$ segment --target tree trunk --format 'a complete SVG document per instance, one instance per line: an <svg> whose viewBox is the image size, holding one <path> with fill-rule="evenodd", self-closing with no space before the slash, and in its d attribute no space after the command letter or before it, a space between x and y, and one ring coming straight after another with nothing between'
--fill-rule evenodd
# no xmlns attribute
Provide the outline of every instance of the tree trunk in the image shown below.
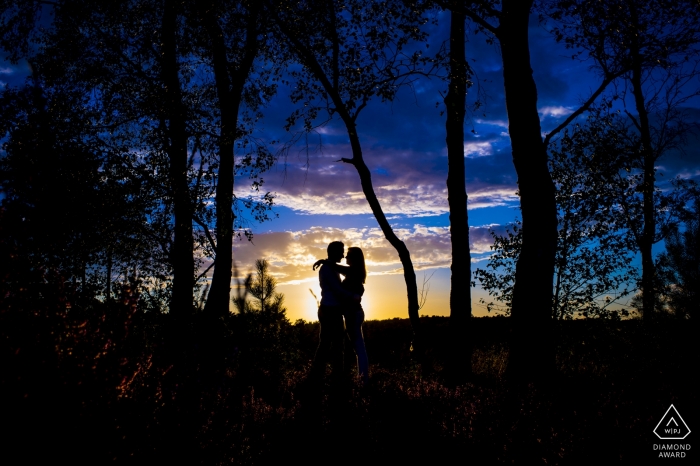
<svg viewBox="0 0 700 466"><path fill-rule="evenodd" d="M340 47L335 29L335 14L333 2L329 0L326 4L330 12L332 34L334 42L332 46L332 75L330 79L321 66L313 52L303 45L294 35L287 32L284 24L280 22L279 26L291 41L304 63L319 81L335 106L335 110L344 122L350 140L353 157L340 159L344 162L351 164L355 167L359 175L363 192L378 223L385 237L396 250L404 270L404 277L407 289L408 312L414 336L414 347L420 354L422 350L422 344L420 328L418 292L415 273L409 251L404 243L396 236L383 211L374 191L371 179L371 174L364 161L354 118L350 115L349 110L341 97L338 87L339 67L339 51Z"/></svg>
<svg viewBox="0 0 700 466"><path fill-rule="evenodd" d="M643 321L648 322L652 319L656 300L654 282L655 273L652 252L652 246L654 242L655 230L655 213L654 198L655 176L655 159L651 143L651 134L648 113L645 106L642 84L642 70L640 53L637 46L633 43L631 50L633 64L631 81L636 108L639 120L639 127L642 145L643 181L642 189L643 203L642 207L643 215L643 230L638 242L638 246L642 257L642 299Z"/></svg>
<svg viewBox="0 0 700 466"><path fill-rule="evenodd" d="M237 135L238 114L244 86L256 55L258 46L256 25L257 21L257 13L249 12L245 55L233 79L229 78L229 65L226 54L226 46L223 33L215 16L214 5L210 5L209 9L203 12L203 17L210 41L221 122L220 134L218 143L219 161L218 179L215 202L216 208L216 242L217 246L211 286L204 310L208 316L223 316L229 312L229 307L232 271L232 251L234 220L233 210L234 170L234 145Z"/></svg>
<svg viewBox="0 0 700 466"><path fill-rule="evenodd" d="M523 240L521 252L517 260L512 305L510 351L507 373L516 379L537 379L545 377L554 369L554 349L551 337L551 316L553 275L557 240L557 214L555 198L555 188L548 169L546 150L543 143L537 105L537 93L530 63L528 32L529 14L533 1L504 0L498 36L502 53L505 94L514 165L518 176L518 185L521 202Z"/></svg>
<svg viewBox="0 0 700 466"><path fill-rule="evenodd" d="M464 124L467 88L467 67L465 59L465 15L451 10L449 85L448 92L444 100L447 114L446 123L446 139L448 163L447 189L450 214L450 233L452 257L451 270L450 313L450 351L447 362L447 378L453 383L458 384L464 382L472 372L472 344L470 332L471 310L471 258L470 253L466 187L465 181L464 138Z"/></svg>
<svg viewBox="0 0 700 466"><path fill-rule="evenodd" d="M161 65L162 81L165 86L165 114L163 118L168 121L167 130L167 149L170 165L170 182L173 196L174 214L174 243L171 252L171 260L173 272L172 298L169 311L175 316L182 317L192 314L194 278L194 270L192 218L193 212L189 191L187 171L187 141L186 114L182 99L179 77L179 66L177 61L176 26L177 15L174 2L165 2L162 29L162 60Z"/></svg>
<svg viewBox="0 0 700 466"><path fill-rule="evenodd" d="M418 294L415 271L412 262L409 251L404 242L397 237L388 221L376 196L372 183L370 171L364 162L358 134L357 134L355 122L351 119L345 110L338 112L345 123L350 140L353 155L352 159L343 158L342 161L354 165L359 175L363 192L378 223L385 237L397 252L404 270L404 279L407 287L408 313L414 335L414 347L420 351L421 344Z"/></svg>

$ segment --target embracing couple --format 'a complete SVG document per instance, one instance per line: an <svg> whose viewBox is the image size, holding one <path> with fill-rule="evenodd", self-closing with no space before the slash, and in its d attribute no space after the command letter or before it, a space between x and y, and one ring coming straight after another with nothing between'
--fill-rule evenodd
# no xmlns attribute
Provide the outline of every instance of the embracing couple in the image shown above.
<svg viewBox="0 0 700 466"><path fill-rule="evenodd" d="M327 259L318 260L313 266L314 271L320 265L319 274L321 298L318 314L320 325L319 343L309 376L316 382L322 382L327 361L331 363L334 382L338 382L342 377L344 356L343 349L346 331L353 345L357 358L358 372L364 385L368 384L368 361L362 331L362 324L364 320L364 312L361 305L361 298L364 292L364 283L367 276L363 251L357 247L350 247L347 252L346 265L341 265L340 261L345 257L345 248L343 242L335 241L327 246ZM341 273L345 278L341 281L340 277Z"/></svg>

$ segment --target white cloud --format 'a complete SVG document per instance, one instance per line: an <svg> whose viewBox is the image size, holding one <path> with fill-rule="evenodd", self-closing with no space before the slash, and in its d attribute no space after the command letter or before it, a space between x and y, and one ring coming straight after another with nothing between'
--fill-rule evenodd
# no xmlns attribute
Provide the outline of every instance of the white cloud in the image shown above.
<svg viewBox="0 0 700 466"><path fill-rule="evenodd" d="M7 75L12 74L16 71L14 69L7 67L0 67L0 74L5 74Z"/></svg>
<svg viewBox="0 0 700 466"><path fill-rule="evenodd" d="M501 186L495 186L493 187L487 187L479 190L471 191L467 187L468 199L468 204L470 209L474 209L501 206L511 205L515 203L519 203L519 198L515 193L515 187Z"/></svg>
<svg viewBox="0 0 700 466"><path fill-rule="evenodd" d="M312 270L312 265L317 259L325 258L327 245L333 241L342 241L347 248L355 246L363 249L369 274L402 274L403 270L397 252L386 239L379 228L356 228L344 229L325 227L313 227L308 230L266 233L255 235L253 242L244 241L236 242L233 249L234 259L241 274L250 272L256 259L265 258L271 263L271 272L279 281L280 285L305 283L317 280L317 273ZM449 227L439 227L416 224L411 228L395 229L395 233L408 247L414 267L417 271L438 268L448 268L451 263L451 245ZM481 254L489 252L492 241L488 228L500 228L493 225L470 227L470 246L472 254Z"/></svg>
<svg viewBox="0 0 700 466"><path fill-rule="evenodd" d="M688 179L700 176L700 170L696 170L693 172L686 170L683 171L678 173L677 176L682 179Z"/></svg>
<svg viewBox="0 0 700 466"><path fill-rule="evenodd" d="M335 127L331 125L325 125L315 129L316 132L323 135L335 135L346 134L345 130L343 128L339 127Z"/></svg>
<svg viewBox="0 0 700 466"><path fill-rule="evenodd" d="M555 117L569 116L574 111L568 107L560 106L544 106L546 107L542 107L537 111L544 116Z"/></svg>
<svg viewBox="0 0 700 466"><path fill-rule="evenodd" d="M479 124L489 125L501 127L507 129L508 129L508 121L506 120L491 120L479 119L475 119L475 122Z"/></svg>
<svg viewBox="0 0 700 466"><path fill-rule="evenodd" d="M423 185L414 186L398 185L388 186L375 186L375 192L386 215L401 215L411 217L433 216L448 212L445 186ZM367 214L372 213L363 192L349 191L338 193L312 193L306 192L290 194L285 192L278 192L275 200L276 204L291 208L300 214L348 215Z"/></svg>
<svg viewBox="0 0 700 466"><path fill-rule="evenodd" d="M310 164L308 168L294 160L290 160L286 170L276 169L265 175L264 190L275 193L275 203L303 215L371 215L370 207L364 195L358 174L352 165L335 162L338 158L349 155L344 145L333 145L333 155L315 153L310 155ZM397 151L380 147L371 147L365 151L365 160L371 171L374 190L386 217L401 216L411 218L443 215L449 212L446 187L447 163L441 152L429 152ZM463 145L471 164L467 174L470 180L467 189L470 199L470 208L509 205L518 200L514 193L517 188L512 185L512 166L495 168L495 142L481 141L471 141ZM247 179L241 177L236 184L236 195L243 198L250 193Z"/></svg>
<svg viewBox="0 0 700 466"><path fill-rule="evenodd" d="M375 192L387 217L395 218L402 216L411 218L442 215L449 212L446 187L442 183L438 185L399 185L375 186ZM296 213L311 215L319 214L326 215L363 215L372 214L370 207L362 192L354 191L336 193L330 192L307 192L297 193L278 192L274 203L293 209ZM467 186L469 208L474 209L519 204L519 198L515 193L517 186L493 186L483 185Z"/></svg>
<svg viewBox="0 0 700 466"><path fill-rule="evenodd" d="M493 154L493 150L492 146L490 142L469 142L464 144L464 153L465 157L470 158L474 158L478 157L489 156Z"/></svg>

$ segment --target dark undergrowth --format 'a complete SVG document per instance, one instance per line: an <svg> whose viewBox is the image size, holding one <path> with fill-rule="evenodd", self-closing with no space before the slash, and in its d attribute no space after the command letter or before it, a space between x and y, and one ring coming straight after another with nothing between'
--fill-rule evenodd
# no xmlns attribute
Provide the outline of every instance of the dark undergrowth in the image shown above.
<svg viewBox="0 0 700 466"><path fill-rule="evenodd" d="M689 321L661 321L648 326L639 321L569 321L556 323L557 373L548 381L536 384L519 384L506 380L508 322L507 318L473 319L473 381L454 388L441 383L448 319L437 317L423 317L426 351L420 364L411 348L410 326L406 319L366 322L364 329L371 366L371 386L361 387L349 374L343 386L326 386L318 397L304 382L317 340L318 324L266 318L260 315L234 316L212 323L199 316L192 322L174 326L165 315L142 313L125 304L109 306L94 303L78 308L5 309L0 316L0 334L2 338L2 433L4 464L168 464L356 464L375 463L432 464L438 462L482 464L646 464L659 456L652 446L660 441L651 432L672 402L692 430L698 425L697 330ZM347 366L352 366L352 353L347 351ZM689 450L685 461L691 461L696 452Z"/></svg>

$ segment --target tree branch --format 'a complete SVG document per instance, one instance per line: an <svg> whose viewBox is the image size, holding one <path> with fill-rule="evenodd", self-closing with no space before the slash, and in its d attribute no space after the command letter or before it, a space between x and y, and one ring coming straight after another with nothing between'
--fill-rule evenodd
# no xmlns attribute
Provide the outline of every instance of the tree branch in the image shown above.
<svg viewBox="0 0 700 466"><path fill-rule="evenodd" d="M574 112L563 122L546 135L544 142L545 151L552 138L572 122L576 118L589 108L612 81L618 77L617 75L610 75L602 81L600 85L592 95Z"/></svg>
<svg viewBox="0 0 700 466"><path fill-rule="evenodd" d="M625 112L632 121L635 127L641 132L641 127L636 118L627 110L625 110Z"/></svg>
<svg viewBox="0 0 700 466"><path fill-rule="evenodd" d="M206 275L210 269L214 266L215 262L216 261L212 261L212 262L206 270L196 278L195 282L199 281L202 277L206 276Z"/></svg>
<svg viewBox="0 0 700 466"><path fill-rule="evenodd" d="M462 9L453 7L450 2L443 0L434 0L438 5L444 9L449 10L456 13L460 13L465 15L480 26L492 33L498 37L500 32L499 27L494 26L489 23L482 17L474 11L468 8L464 8ZM488 6L482 6L483 9L488 16L498 18L500 19L501 12Z"/></svg>
<svg viewBox="0 0 700 466"><path fill-rule="evenodd" d="M327 2L329 9L329 14L331 25L330 30L332 38L332 71L333 87L337 92L339 83L339 40L337 32L336 18L333 0L328 0Z"/></svg>
<svg viewBox="0 0 700 466"><path fill-rule="evenodd" d="M282 32L292 43L305 64L319 80L330 97L342 119L348 121L352 121L351 116L347 113L345 104L342 100L337 88L333 86L325 72L313 53L303 44L296 37L284 24L275 13L273 13L275 21Z"/></svg>
<svg viewBox="0 0 700 466"><path fill-rule="evenodd" d="M193 219L199 226L203 228L205 235L209 242L211 247L215 254L216 254L216 245L210 233L209 228L200 218L195 215L193 215Z"/></svg>

